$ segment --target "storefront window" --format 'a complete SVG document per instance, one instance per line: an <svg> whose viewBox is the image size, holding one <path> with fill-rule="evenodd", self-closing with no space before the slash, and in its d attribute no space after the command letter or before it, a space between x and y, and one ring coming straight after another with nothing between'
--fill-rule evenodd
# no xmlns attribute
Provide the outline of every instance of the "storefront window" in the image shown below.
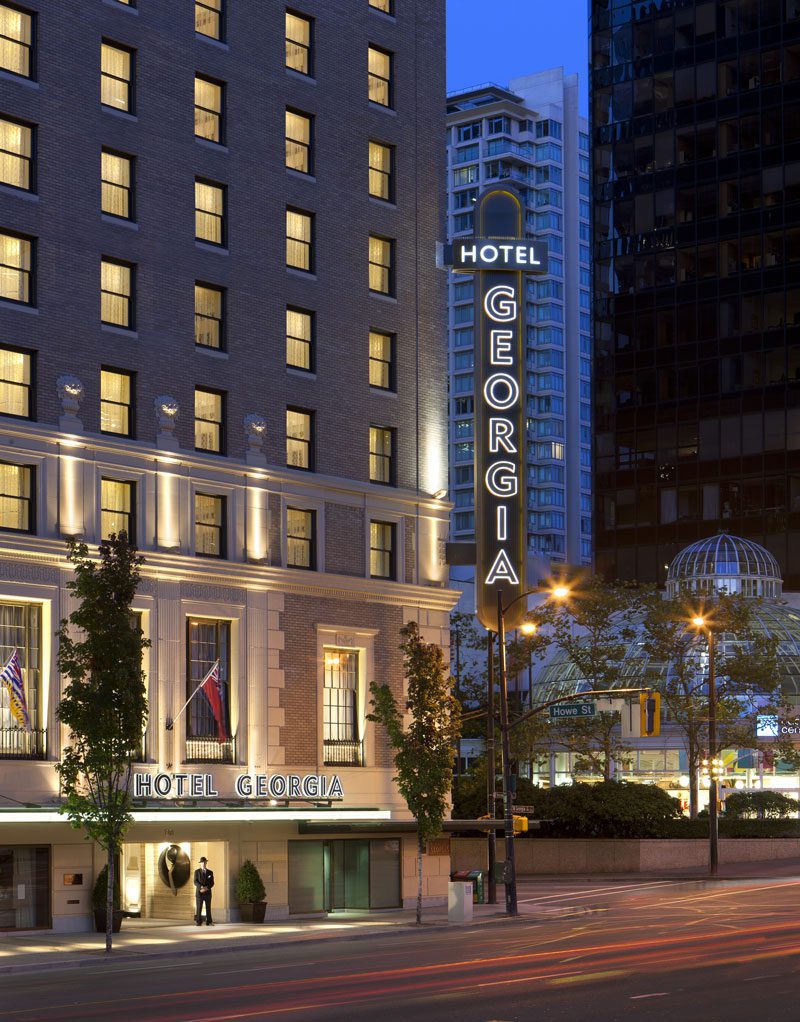
<svg viewBox="0 0 800 1022"><path fill-rule="evenodd" d="M187 655L187 698L203 685L203 690L192 698L187 711L186 762L234 762L234 743L230 729L229 679L230 675L230 621L190 618L188 622ZM208 676L218 661L218 679Z"/></svg>
<svg viewBox="0 0 800 1022"><path fill-rule="evenodd" d="M0 669L5 666L16 649L21 673L24 698L31 729L27 730L17 712L13 711L8 687L0 682L0 758L17 758L36 759L45 757L46 731L42 726L42 704L40 670L40 651L41 607L31 604L17 604L0 602Z"/></svg>

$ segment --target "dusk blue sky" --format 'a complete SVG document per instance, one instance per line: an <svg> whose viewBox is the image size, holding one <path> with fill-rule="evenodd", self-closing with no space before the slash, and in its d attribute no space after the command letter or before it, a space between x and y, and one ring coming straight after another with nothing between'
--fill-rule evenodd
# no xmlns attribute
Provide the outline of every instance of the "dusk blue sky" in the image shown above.
<svg viewBox="0 0 800 1022"><path fill-rule="evenodd" d="M447 91L456 91L487 82L505 85L514 77L562 65L567 73L579 72L581 80L581 113L588 113L588 85L586 79L588 59L588 0L447 0Z"/></svg>

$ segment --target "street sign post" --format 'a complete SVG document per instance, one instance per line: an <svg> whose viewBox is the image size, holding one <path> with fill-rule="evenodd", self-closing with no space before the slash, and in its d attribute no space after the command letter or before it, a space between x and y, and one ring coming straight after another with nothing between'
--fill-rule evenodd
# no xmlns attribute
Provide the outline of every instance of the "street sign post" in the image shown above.
<svg viewBox="0 0 800 1022"><path fill-rule="evenodd" d="M596 708L594 702L576 702L574 703L561 703L553 705L549 707L549 714L552 719L565 719L586 718L596 716Z"/></svg>

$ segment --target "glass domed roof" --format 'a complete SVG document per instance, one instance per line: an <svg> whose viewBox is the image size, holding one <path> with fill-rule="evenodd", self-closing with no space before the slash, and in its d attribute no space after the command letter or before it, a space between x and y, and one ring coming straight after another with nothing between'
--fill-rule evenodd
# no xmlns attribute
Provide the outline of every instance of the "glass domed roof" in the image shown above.
<svg viewBox="0 0 800 1022"><path fill-rule="evenodd" d="M679 591L702 592L725 590L730 593L741 593L746 596L774 598L782 594L782 581L780 568L774 556L762 546L750 540L722 532L691 544L678 553L669 566L667 578L667 592L670 597L677 596Z"/></svg>

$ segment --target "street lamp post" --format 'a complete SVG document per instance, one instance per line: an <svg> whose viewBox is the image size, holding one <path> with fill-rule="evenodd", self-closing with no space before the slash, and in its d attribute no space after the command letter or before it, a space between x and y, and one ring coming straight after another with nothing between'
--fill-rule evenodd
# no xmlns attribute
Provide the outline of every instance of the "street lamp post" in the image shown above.
<svg viewBox="0 0 800 1022"><path fill-rule="evenodd" d="M717 755L716 712L715 642L712 627L704 617L699 615L694 617L692 623L705 634L708 650L709 663L708 682L708 700L709 760L712 765ZM711 765L709 771L709 871L712 876L717 875L718 868L718 771Z"/></svg>
<svg viewBox="0 0 800 1022"><path fill-rule="evenodd" d="M502 753L505 837L506 856L505 861L505 899L507 915L516 916L518 912L517 902L514 832L513 823L513 793L511 785L510 758L510 746L508 704L504 612L502 602L502 592L498 589L497 595L498 607L498 632L499 654L501 731Z"/></svg>
<svg viewBox="0 0 800 1022"><path fill-rule="evenodd" d="M496 806L495 775L496 767L495 742L494 691L495 687L494 674L494 633L490 630L487 635L488 641L487 699L487 754L486 758L487 780L487 814L492 821L496 818ZM488 904L497 904L496 879L496 831L490 828L488 835Z"/></svg>

